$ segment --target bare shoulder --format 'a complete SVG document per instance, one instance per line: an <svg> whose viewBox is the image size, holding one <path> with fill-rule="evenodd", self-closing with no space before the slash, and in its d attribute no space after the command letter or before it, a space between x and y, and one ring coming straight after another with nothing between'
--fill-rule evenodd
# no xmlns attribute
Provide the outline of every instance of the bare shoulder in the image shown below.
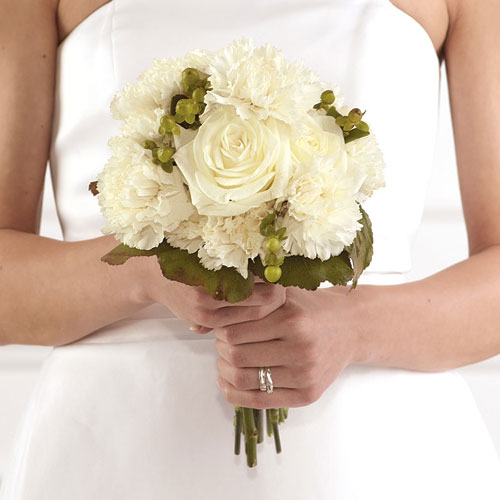
<svg viewBox="0 0 500 500"><path fill-rule="evenodd" d="M467 227L470 255L494 245L500 245L500 204L497 199L500 188L500 112L500 50L500 0L448 0L451 20L444 50L445 54L458 169L464 214Z"/></svg>
<svg viewBox="0 0 500 500"><path fill-rule="evenodd" d="M55 16L57 0L0 0L0 47L2 55L2 69L0 73L0 115L8 118L3 122L0 137L0 228L14 229L29 232L37 232L40 209L40 199L49 151L54 91L55 57L57 38Z"/></svg>
<svg viewBox="0 0 500 500"><path fill-rule="evenodd" d="M110 2L110 0L58 0L57 12L58 38L60 43L80 24L95 11L105 4Z"/></svg>
<svg viewBox="0 0 500 500"><path fill-rule="evenodd" d="M442 58L443 47L445 42L450 20L450 15L448 6L448 2L453 0L428 0L424 1L406 0L390 0L394 6L398 8L416 20L427 32L434 45L437 54Z"/></svg>

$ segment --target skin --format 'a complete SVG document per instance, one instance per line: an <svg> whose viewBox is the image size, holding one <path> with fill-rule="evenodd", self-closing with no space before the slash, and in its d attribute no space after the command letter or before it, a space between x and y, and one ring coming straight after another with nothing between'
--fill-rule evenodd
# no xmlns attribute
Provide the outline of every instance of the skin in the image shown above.
<svg viewBox="0 0 500 500"><path fill-rule="evenodd" d="M500 208L495 196L500 187L500 136L499 100L500 59L492 47L500 46L499 0L483 0L479 10L474 0L393 1L396 6L410 15L427 30L440 57L446 59L461 191L469 241L470 258L427 278L415 282L389 286L360 285L350 296L342 286L312 292L257 283L254 295L241 304L231 305L211 299L202 290L162 279L154 258L133 259L123 266L109 267L98 260L117 243L109 236L81 242L64 242L38 237L41 192L49 148L54 98L55 53L58 43L88 15L105 2L40 0L1 1L0 6L0 48L3 64L0 76L0 111L8 124L0 138L0 344L66 345L153 303L165 304L177 316L198 327L199 334L215 329L219 382L228 402L255 408L304 406L315 402L349 363L359 363L427 371L444 370L485 359L500 352L497 305L500 298ZM272 396L258 390L257 367L271 366L275 390ZM25 144L26 128L32 131L28 148Z"/></svg>

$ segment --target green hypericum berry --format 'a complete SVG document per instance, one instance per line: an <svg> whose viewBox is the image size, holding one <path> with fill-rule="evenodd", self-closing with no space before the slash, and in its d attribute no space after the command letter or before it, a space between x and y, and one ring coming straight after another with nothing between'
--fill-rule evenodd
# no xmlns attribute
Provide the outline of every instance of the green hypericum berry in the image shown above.
<svg viewBox="0 0 500 500"><path fill-rule="evenodd" d="M189 113L189 99L182 99L177 102L175 110L176 110L176 114L184 115Z"/></svg>
<svg viewBox="0 0 500 500"><path fill-rule="evenodd" d="M177 102L175 110L176 114L174 118L176 122L181 123L184 121L189 124L193 124L196 119L196 115L200 110L200 106L192 99L182 99Z"/></svg>
<svg viewBox="0 0 500 500"><path fill-rule="evenodd" d="M182 83L185 90L189 90L188 89L196 86L196 85L200 80L201 79L200 74L198 70L194 68L186 68L182 73Z"/></svg>
<svg viewBox="0 0 500 500"><path fill-rule="evenodd" d="M165 115L161 118L160 122L161 126L165 127L166 131L171 133L175 133L175 130L179 128L174 119L171 115Z"/></svg>
<svg viewBox="0 0 500 500"><path fill-rule="evenodd" d="M349 122L349 118L346 116L338 116L335 121L337 122L335 123L341 127L345 127Z"/></svg>
<svg viewBox="0 0 500 500"><path fill-rule="evenodd" d="M176 135L180 135L180 129L176 122L174 117L170 115L166 115L161 118L160 122L160 126L158 130L159 133L164 136L167 135L171 136L172 134Z"/></svg>
<svg viewBox="0 0 500 500"><path fill-rule="evenodd" d="M359 121L356 126L357 126L358 129L364 132L368 132L370 131L369 126L366 122L362 121Z"/></svg>
<svg viewBox="0 0 500 500"><path fill-rule="evenodd" d="M272 227L274 223L276 217L276 213L272 212L264 217L261 221L259 229L260 229L260 233L264 236L270 236L269 230L273 231Z"/></svg>
<svg viewBox="0 0 500 500"><path fill-rule="evenodd" d="M267 266L264 271L264 275L267 281L273 283L277 282L280 279L282 272L281 268L278 266Z"/></svg>
<svg viewBox="0 0 500 500"><path fill-rule="evenodd" d="M363 116L363 114L359 108L354 108L349 112L348 116L349 120L353 123L356 124L360 121Z"/></svg>
<svg viewBox="0 0 500 500"><path fill-rule="evenodd" d="M277 253L280 249L281 245L279 239L276 237L272 237L265 241L264 247L267 252Z"/></svg>
<svg viewBox="0 0 500 500"><path fill-rule="evenodd" d="M152 150L155 148L157 148L157 146L155 142L151 140L144 140L142 144L143 148Z"/></svg>
<svg viewBox="0 0 500 500"><path fill-rule="evenodd" d="M204 89L200 88L196 88L193 92L192 96L194 101L198 102L196 103L201 103L204 101L205 95L206 93Z"/></svg>
<svg viewBox="0 0 500 500"><path fill-rule="evenodd" d="M185 121L185 115L183 114L176 113L174 116L174 118L177 123L181 123Z"/></svg>
<svg viewBox="0 0 500 500"><path fill-rule="evenodd" d="M287 238L284 235L286 231L286 227L281 227L281 228L277 230L276 235L277 238L281 240Z"/></svg>
<svg viewBox="0 0 500 500"><path fill-rule="evenodd" d="M173 171L173 162L171 161L167 161L169 162L162 162L161 164L161 168L167 173L172 173Z"/></svg>
<svg viewBox="0 0 500 500"><path fill-rule="evenodd" d="M268 266L277 266L278 264L278 257L273 253L269 253L265 258L265 264Z"/></svg>
<svg viewBox="0 0 500 500"><path fill-rule="evenodd" d="M158 148L157 153L157 157L162 163L167 162L170 160L174 153L174 149L168 146L166 146Z"/></svg>
<svg viewBox="0 0 500 500"><path fill-rule="evenodd" d="M321 95L321 102L329 105L333 104L335 100L335 96L333 91L331 90L325 90Z"/></svg>

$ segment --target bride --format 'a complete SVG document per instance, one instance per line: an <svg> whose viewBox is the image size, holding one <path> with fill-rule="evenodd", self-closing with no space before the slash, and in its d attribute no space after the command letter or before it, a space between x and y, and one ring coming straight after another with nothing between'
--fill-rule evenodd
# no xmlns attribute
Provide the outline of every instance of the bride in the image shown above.
<svg viewBox="0 0 500 500"><path fill-rule="evenodd" d="M4 125L0 141L0 344L53 345L20 428L0 496L4 500L130 499L253 498L459 500L500 498L500 465L469 391L454 368L500 354L498 325L500 228L497 194L500 189L500 58L500 12L496 0L431 0L316 0L169 2L158 0L18 0L0 5L0 44L2 59L0 108ZM133 259L124 266L110 267L99 259L117 244L111 236L99 236L102 225L96 201L85 190L109 155L105 142L117 129L107 109L113 93L138 76L160 44L167 57L184 54L188 48L216 48L244 34L272 43L323 72L325 78L353 91L352 101L366 103L388 162L387 187L367 211L373 215L376 259L353 294L342 287L322 288L313 292L258 283L252 296L237 306L215 301L199 289L163 279L152 258ZM469 259L419 281L404 282L409 265L404 257L420 219L435 138L440 62L446 60L462 199L469 241ZM289 417L282 431L283 453L277 456L270 442L263 443L257 468L247 469L243 458L232 455L232 405L260 408L291 407ZM57 205L65 242L37 236L46 160L50 159ZM259 390L258 367L271 367L274 393Z"/></svg>

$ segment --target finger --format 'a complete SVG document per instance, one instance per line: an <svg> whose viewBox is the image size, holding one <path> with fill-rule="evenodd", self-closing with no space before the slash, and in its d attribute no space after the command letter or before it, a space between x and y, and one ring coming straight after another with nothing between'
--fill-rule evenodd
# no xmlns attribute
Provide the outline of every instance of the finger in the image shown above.
<svg viewBox="0 0 500 500"><path fill-rule="evenodd" d="M242 322L255 321L262 319L273 312L281 306L281 302L277 303L270 302L265 305L257 306L242 306L224 307L217 309L204 308L193 312L193 316L192 321L201 326L212 329L232 324L237 324Z"/></svg>
<svg viewBox="0 0 500 500"><path fill-rule="evenodd" d="M247 343L262 342L273 340L283 339L289 332L286 320L286 312L281 306L259 319L243 321L238 321L231 324L222 325L214 329L216 337L230 344L235 345Z"/></svg>
<svg viewBox="0 0 500 500"><path fill-rule="evenodd" d="M273 340L266 342L262 342L234 345L229 344L217 338L215 346L220 356L233 366L239 368L249 367L276 366L295 366L300 365L300 355L296 346L284 340Z"/></svg>
<svg viewBox="0 0 500 500"><path fill-rule="evenodd" d="M250 408L261 409L287 407L297 407L309 405L316 401L322 394L317 388L299 389L277 388L271 394L258 390L251 390L245 391L239 390L226 380L219 376L218 382L226 400L234 405Z"/></svg>
<svg viewBox="0 0 500 500"><path fill-rule="evenodd" d="M272 302L284 302L286 294L285 288L279 285L275 285L264 282L255 282L252 294L244 300L234 304L226 303L223 306L230 308L240 306L257 306Z"/></svg>
<svg viewBox="0 0 500 500"><path fill-rule="evenodd" d="M214 326L219 328L229 325L258 321L263 319L278 309L283 304L280 302L270 302L264 305L254 306L241 306L222 308L214 312L212 322Z"/></svg>
<svg viewBox="0 0 500 500"><path fill-rule="evenodd" d="M207 333L213 330L212 328L206 327L200 325L192 324L191 326L190 324L189 330L193 331L195 333L202 334Z"/></svg>
<svg viewBox="0 0 500 500"><path fill-rule="evenodd" d="M229 382L239 390L252 390L259 389L260 384L259 379L259 368L237 368L228 363L224 358L218 357L216 364L220 376ZM273 366L271 370L272 381L275 388L303 388L312 385L313 381L309 376L297 370L293 370L285 366Z"/></svg>

